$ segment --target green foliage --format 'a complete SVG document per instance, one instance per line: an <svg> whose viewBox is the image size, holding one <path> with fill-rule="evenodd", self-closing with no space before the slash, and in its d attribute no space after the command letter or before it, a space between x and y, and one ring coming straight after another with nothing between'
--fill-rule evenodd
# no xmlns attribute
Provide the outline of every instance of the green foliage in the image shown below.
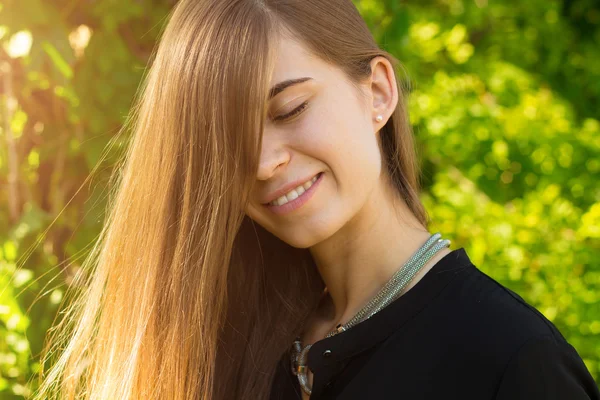
<svg viewBox="0 0 600 400"><path fill-rule="evenodd" d="M600 187L597 182L600 170L600 52L600 6L592 0L502 0L425 0L411 3L394 0L354 0L382 46L402 60L411 83L410 109L425 174L423 199L434 223L431 228L453 239L453 248L465 247L477 266L520 294L556 324L581 355L598 382L600 373ZM112 165L125 144L120 141L108 146L127 115L163 22L174 1L80 1L0 0L0 153L0 333L0 399L23 399L34 389L44 337L54 321L65 290L99 232L105 206L107 181ZM99 169L89 175L105 154Z"/></svg>

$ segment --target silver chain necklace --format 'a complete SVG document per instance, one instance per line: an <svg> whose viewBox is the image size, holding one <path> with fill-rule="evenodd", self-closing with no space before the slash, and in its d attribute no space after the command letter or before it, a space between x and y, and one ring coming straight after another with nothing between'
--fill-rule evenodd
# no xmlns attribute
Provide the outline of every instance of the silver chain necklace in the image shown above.
<svg viewBox="0 0 600 400"><path fill-rule="evenodd" d="M326 339L344 331L368 319L391 303L399 297L404 289L418 271L434 257L441 249L450 245L450 240L441 240L441 233L436 233L430 237L392 277L368 303L352 317L349 321L344 324L338 324L335 329L329 332L326 336ZM311 395L312 389L308 382L307 371L308 373L307 360L307 356L312 344L308 344L303 349L300 337L297 337L292 346L291 363L292 373L298 377L299 383L302 389L306 394Z"/></svg>

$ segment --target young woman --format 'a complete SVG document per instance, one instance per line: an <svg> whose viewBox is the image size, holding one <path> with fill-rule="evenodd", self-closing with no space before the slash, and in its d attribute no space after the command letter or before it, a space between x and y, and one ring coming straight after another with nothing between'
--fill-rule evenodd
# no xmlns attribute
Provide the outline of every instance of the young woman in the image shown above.
<svg viewBox="0 0 600 400"><path fill-rule="evenodd" d="M61 399L308 399L415 399L600 399L596 385L576 352L549 321L510 290L504 288L473 266L464 248L449 250L449 240L428 232L428 217L419 199L419 173L403 88L395 74L398 60L378 47L351 0L181 0L174 8L131 118L132 140L118 174L119 182L99 244L88 262L91 272L82 283L85 289L64 320L75 322L59 339L61 354L45 377L39 399L58 392Z"/></svg>

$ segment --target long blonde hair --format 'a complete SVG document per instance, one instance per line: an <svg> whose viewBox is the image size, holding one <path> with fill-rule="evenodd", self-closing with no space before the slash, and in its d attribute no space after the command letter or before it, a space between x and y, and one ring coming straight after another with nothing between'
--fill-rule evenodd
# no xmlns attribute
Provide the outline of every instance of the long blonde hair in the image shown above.
<svg viewBox="0 0 600 400"><path fill-rule="evenodd" d="M131 129L131 141L119 167L115 169L116 183L100 238L85 264L87 273L77 278L82 290L75 295L51 341L54 347L44 355L56 358L42 375L42 384L36 398L85 399L267 399L276 364L315 309L324 287L308 250L291 247L248 219L244 210L256 178L271 75L274 69L274 42L285 29L319 57L342 70L356 85L370 74L369 62L378 55L388 58L396 68L401 64L390 54L379 48L351 0L181 0L173 9L124 130ZM380 133L387 173L411 212L426 227L429 219L419 199L419 171L410 123L407 116L404 81L398 80L400 97L397 109Z"/></svg>

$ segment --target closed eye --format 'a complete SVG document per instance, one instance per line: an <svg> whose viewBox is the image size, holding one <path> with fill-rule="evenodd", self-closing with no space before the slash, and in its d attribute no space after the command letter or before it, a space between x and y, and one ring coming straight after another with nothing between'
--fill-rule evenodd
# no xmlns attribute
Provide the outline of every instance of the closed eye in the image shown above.
<svg viewBox="0 0 600 400"><path fill-rule="evenodd" d="M278 116L273 118L273 121L281 121L289 119L299 114L306 109L308 105L308 101L306 101L292 111L286 114Z"/></svg>

